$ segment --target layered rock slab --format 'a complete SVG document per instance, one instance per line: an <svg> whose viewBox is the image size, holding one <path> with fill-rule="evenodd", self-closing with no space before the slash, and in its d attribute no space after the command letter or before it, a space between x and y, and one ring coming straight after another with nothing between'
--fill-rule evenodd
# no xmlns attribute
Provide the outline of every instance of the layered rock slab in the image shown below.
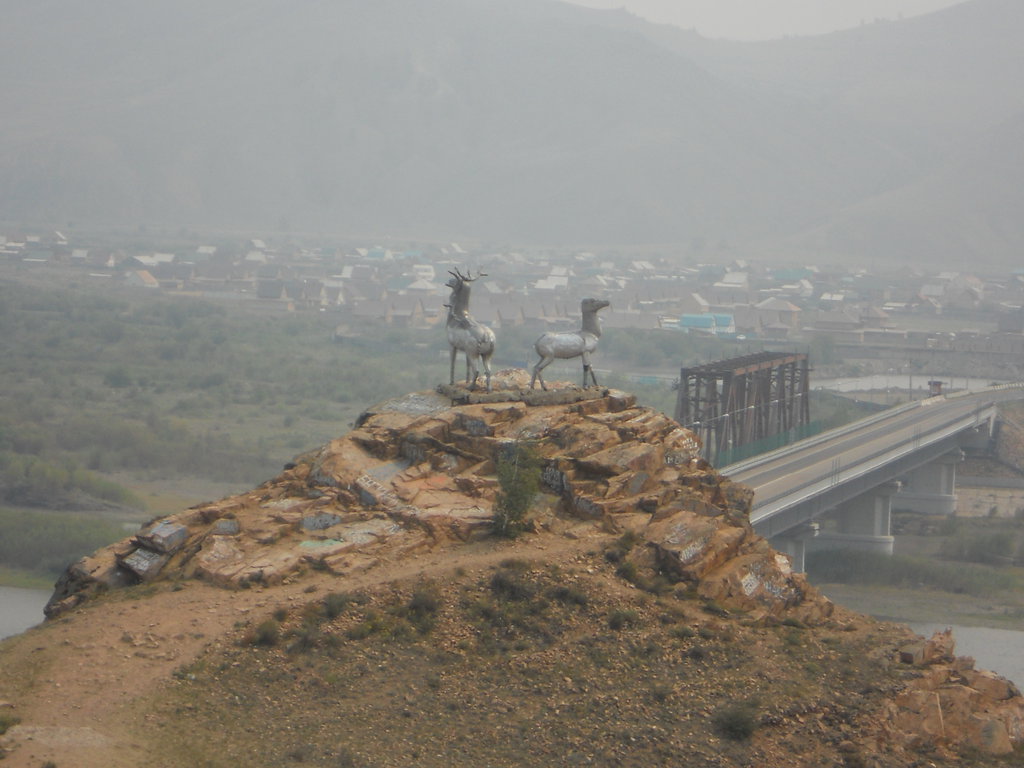
<svg viewBox="0 0 1024 768"><path fill-rule="evenodd" d="M228 588L295 581L314 569L344 576L441 547L453 547L488 532L498 485L494 474L499 460L515 442L529 442L542 460L543 495L535 506L534 534L631 531L639 543L630 556L637 564L682 585L710 604L743 614L744 620L824 622L834 608L752 530L747 519L752 497L750 488L730 482L699 458L697 438L664 415L636 405L633 396L621 392L563 386L540 394L521 389L526 372L505 376L505 388L491 393L473 393L455 388L413 394L383 402L363 414L352 432L293 460L280 475L257 488L159 520L138 535L100 551L68 568L47 609L51 616L75 606L99 590L138 582L198 578ZM1024 740L1021 696L1011 683L953 656L952 641L940 638L902 650L899 659L922 670L880 715L881 726L895 741L913 749L970 747L987 753L1005 753Z"/></svg>
<svg viewBox="0 0 1024 768"><path fill-rule="evenodd" d="M526 371L500 371L495 377L495 391L487 394L450 386L389 399L367 410L348 434L291 461L280 475L254 490L196 507L155 522L149 529L73 565L59 583L47 611L51 616L79 603L97 590L146 580L198 578L227 587L277 583L298 578L311 569L344 575L423 550L456 545L489 531L497 491L496 466L513 444L528 442L542 461L542 513L533 521L535 532L569 529L566 519L588 522L595 530L614 531L639 525L651 556L670 578L700 585L701 594L748 608L758 605L777 612L802 603L815 604L814 615L827 615L829 602L818 595L748 525L751 491L728 481L700 459L698 438L665 415L637 405L634 396L621 391L558 384L545 391L528 390Z"/></svg>

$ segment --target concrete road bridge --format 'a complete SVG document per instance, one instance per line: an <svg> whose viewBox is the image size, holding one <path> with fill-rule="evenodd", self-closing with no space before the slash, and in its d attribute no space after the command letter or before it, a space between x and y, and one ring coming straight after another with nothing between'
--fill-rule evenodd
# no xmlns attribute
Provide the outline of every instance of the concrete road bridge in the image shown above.
<svg viewBox="0 0 1024 768"><path fill-rule="evenodd" d="M891 515L892 509L951 515L956 509L955 483L956 465L963 459L963 448L989 448L994 434L998 402L1024 398L1024 382L950 396L938 396L907 404L729 466L721 467L719 471L734 481L751 486L755 492L750 520L757 532L769 539L774 547L793 556L794 567L802 571L805 552L816 549L857 548L892 553Z"/></svg>

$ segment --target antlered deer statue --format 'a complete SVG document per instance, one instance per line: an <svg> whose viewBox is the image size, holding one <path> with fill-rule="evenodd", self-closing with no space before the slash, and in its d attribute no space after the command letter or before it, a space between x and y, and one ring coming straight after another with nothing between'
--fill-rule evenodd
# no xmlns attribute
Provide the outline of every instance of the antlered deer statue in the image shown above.
<svg viewBox="0 0 1024 768"><path fill-rule="evenodd" d="M494 352L496 339L494 332L474 319L468 312L470 295L470 283L475 280L470 274L464 275L457 269L448 273L453 277L445 284L452 289L449 300L446 327L450 350L450 383L455 384L455 365L457 353L462 350L466 356L466 384L471 388L475 387L479 374L477 359L482 361L486 377L486 390L491 392L491 374L490 359ZM486 276L481 272L477 277Z"/></svg>

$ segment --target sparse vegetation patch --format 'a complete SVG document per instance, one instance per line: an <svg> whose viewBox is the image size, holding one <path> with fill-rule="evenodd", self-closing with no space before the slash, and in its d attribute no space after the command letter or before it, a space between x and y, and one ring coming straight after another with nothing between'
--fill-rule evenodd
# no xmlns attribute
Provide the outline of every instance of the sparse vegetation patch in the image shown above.
<svg viewBox="0 0 1024 768"><path fill-rule="evenodd" d="M1013 572L979 565L945 562L933 559L850 550L809 553L806 561L807 573L816 583L855 583L934 588L950 592L982 596L991 596L1003 591L1020 588L1020 578Z"/></svg>
<svg viewBox="0 0 1024 768"><path fill-rule="evenodd" d="M279 765L470 766L566 765L566 755L579 755L580 765L723 765L723 743L743 747L745 764L774 765L788 751L778 745L783 738L802 738L821 748L818 724L824 717L864 724L844 690L877 690L889 672L886 658L866 654L866 644L878 642L873 633L831 633L826 644L812 631L783 627L802 636L799 654L789 654L786 638L776 627L708 616L691 599L633 591L634 600L624 599L616 565L597 552L577 567L555 569L520 559L506 561L489 572L442 581L387 585L366 594L336 593L290 608L279 627L278 644L245 643L213 649L175 678L175 691L153 714L172 711L180 728L192 733L191 745L216 744L218 755L197 755L214 765L275 766ZM183 746L169 735L165 742L169 763ZM242 722L260 722L258 730L239 730Z"/></svg>

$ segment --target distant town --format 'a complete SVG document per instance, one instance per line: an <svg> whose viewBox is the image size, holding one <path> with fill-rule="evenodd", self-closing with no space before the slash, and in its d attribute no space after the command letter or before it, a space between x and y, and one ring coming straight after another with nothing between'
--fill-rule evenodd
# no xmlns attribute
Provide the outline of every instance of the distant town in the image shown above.
<svg viewBox="0 0 1024 768"><path fill-rule="evenodd" d="M399 328L430 328L445 318L448 270L469 270L474 278L473 317L496 329L519 326L541 330L576 327L580 297L600 296L613 303L603 314L604 328L672 331L713 337L751 348L823 347L841 359L866 361L865 373L953 371L1000 379L1018 379L1024 371L1024 268L1003 274L939 271L893 265L882 271L832 265L772 266L735 259L725 264L689 263L666 256L640 258L613 253L562 250L491 250L451 243L399 249L371 244L363 246L302 247L241 238L227 245L177 244L171 248L96 244L55 232L0 234L0 263L5 274L111 284L173 296L249 302L252 306L280 312L329 312L337 316L339 336L368 322Z"/></svg>

